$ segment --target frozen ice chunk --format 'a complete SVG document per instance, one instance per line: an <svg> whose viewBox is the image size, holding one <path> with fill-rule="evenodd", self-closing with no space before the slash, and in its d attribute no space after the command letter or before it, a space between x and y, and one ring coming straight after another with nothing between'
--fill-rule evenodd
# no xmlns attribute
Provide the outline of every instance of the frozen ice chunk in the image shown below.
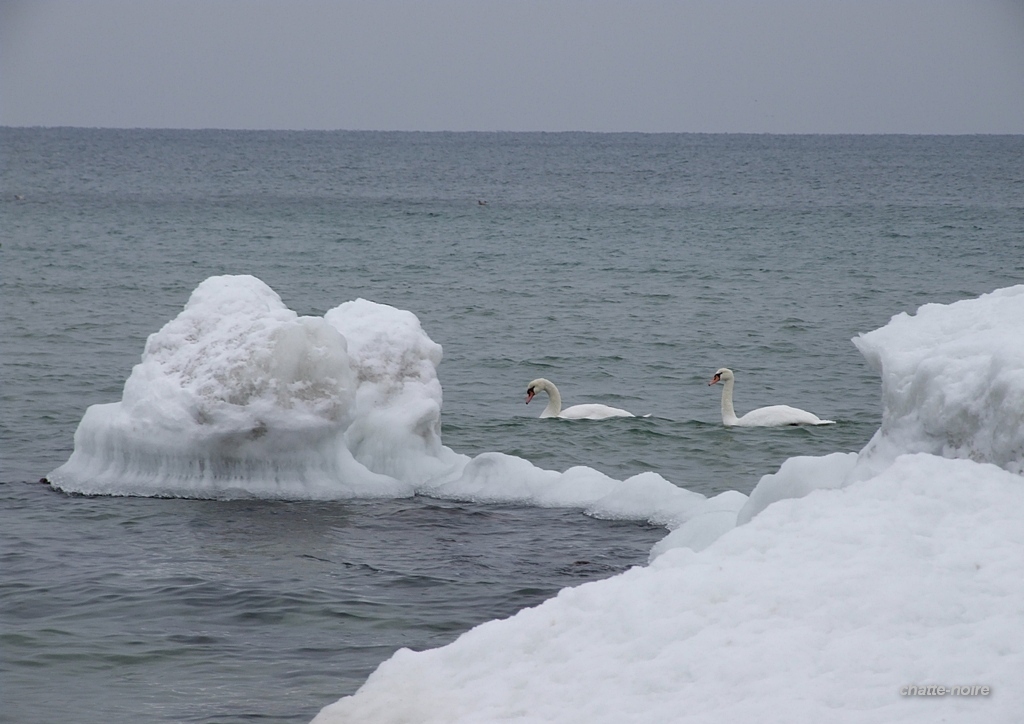
<svg viewBox="0 0 1024 724"><path fill-rule="evenodd" d="M929 304L921 307L915 315L897 314L886 326L853 339L856 345L882 378L883 423L879 431L862 453L860 478L882 470L900 453L922 452L992 463L1016 473L1024 469L1024 284L948 305Z"/></svg>
<svg viewBox="0 0 1024 724"><path fill-rule="evenodd" d="M442 359L442 348L424 332L417 317L411 312L361 299L342 304L326 313L324 320L347 339L350 362L358 380L354 422L346 431L345 440L354 457L371 470L417 485L451 474L469 460L443 446L441 439L442 388L435 372Z"/></svg>
<svg viewBox="0 0 1024 724"><path fill-rule="evenodd" d="M73 492L211 497L247 496L297 498L410 495L412 485L372 472L354 460L341 437L354 419L358 376L350 362L345 337L320 317L299 317L264 283L252 276L223 276L206 279L192 294L182 313L148 338L141 360L126 382L121 402L89 407L75 434L75 450L68 462L47 476L55 486Z"/></svg>

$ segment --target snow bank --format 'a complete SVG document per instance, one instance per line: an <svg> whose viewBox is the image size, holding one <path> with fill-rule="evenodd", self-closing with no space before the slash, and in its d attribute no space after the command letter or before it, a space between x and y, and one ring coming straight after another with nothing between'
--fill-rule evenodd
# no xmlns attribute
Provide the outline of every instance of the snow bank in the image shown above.
<svg viewBox="0 0 1024 724"><path fill-rule="evenodd" d="M1018 521L1024 498L1020 478L990 465L918 455L902 457L882 474L858 485L778 503L698 554L685 549L671 550L651 564L608 580L561 591L557 597L508 619L480 625L447 647L416 653L404 649L379 667L357 694L324 708L315 724L521 721L578 722L668 721L675 722L852 722L1013 721L1024 708L1019 681L1024 669L1024 583L1018 571L1024 556L1024 529ZM899 689L909 684L983 684L992 688L989 697L904 698Z"/></svg>
<svg viewBox="0 0 1024 724"><path fill-rule="evenodd" d="M1024 482L1019 476L1024 458L1024 286L947 306L928 305L854 341L883 378L883 426L861 453L795 458L762 479L749 498L727 494L699 503L668 526L675 529L652 550L650 564L607 580L561 591L557 597L508 619L478 626L447 647L418 653L403 649L381 665L357 693L322 709L315 724L514 721L579 722L663 721L682 722L933 722L1016 722L1024 708L1024 580L1019 573L1024 554ZM541 491L561 480L554 474L524 481L523 500L537 500ZM628 489L608 485L601 500L620 502L622 512L632 511ZM931 685L935 691L966 687L975 694L903 695ZM486 490L486 474L479 474L477 495Z"/></svg>

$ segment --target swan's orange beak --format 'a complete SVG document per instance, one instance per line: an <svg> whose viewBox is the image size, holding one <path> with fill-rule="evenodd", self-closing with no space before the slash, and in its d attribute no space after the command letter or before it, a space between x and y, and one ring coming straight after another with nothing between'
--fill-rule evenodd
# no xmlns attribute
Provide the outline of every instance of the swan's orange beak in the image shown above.
<svg viewBox="0 0 1024 724"><path fill-rule="evenodd" d="M525 401L527 405L532 400L535 395L535 391L531 389L527 391L526 399Z"/></svg>
<svg viewBox="0 0 1024 724"><path fill-rule="evenodd" d="M715 384L719 382L721 378L721 375L716 373L708 384L708 386L714 385Z"/></svg>

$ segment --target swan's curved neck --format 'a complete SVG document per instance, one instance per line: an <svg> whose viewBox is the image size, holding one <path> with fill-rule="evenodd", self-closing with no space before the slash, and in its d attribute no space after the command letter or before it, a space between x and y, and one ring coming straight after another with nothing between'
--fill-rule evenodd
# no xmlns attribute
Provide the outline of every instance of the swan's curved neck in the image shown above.
<svg viewBox="0 0 1024 724"><path fill-rule="evenodd" d="M549 397L548 404L540 417L558 417L561 411L562 404L560 394L558 390L553 383L548 382L545 386L545 390Z"/></svg>
<svg viewBox="0 0 1024 724"><path fill-rule="evenodd" d="M730 378L723 381L723 386L721 400L721 408L723 423L727 425L734 424L738 419L735 413L733 405L733 397L734 379Z"/></svg>

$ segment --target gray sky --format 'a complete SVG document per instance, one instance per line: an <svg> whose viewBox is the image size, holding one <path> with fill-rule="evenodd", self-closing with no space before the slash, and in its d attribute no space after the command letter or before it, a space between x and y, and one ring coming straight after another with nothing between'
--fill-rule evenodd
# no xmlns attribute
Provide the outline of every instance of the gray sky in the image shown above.
<svg viewBox="0 0 1024 724"><path fill-rule="evenodd" d="M287 0L0 0L0 125L212 128L434 130L545 130L824 133L1024 133L1024 0L544 0Z"/></svg>

